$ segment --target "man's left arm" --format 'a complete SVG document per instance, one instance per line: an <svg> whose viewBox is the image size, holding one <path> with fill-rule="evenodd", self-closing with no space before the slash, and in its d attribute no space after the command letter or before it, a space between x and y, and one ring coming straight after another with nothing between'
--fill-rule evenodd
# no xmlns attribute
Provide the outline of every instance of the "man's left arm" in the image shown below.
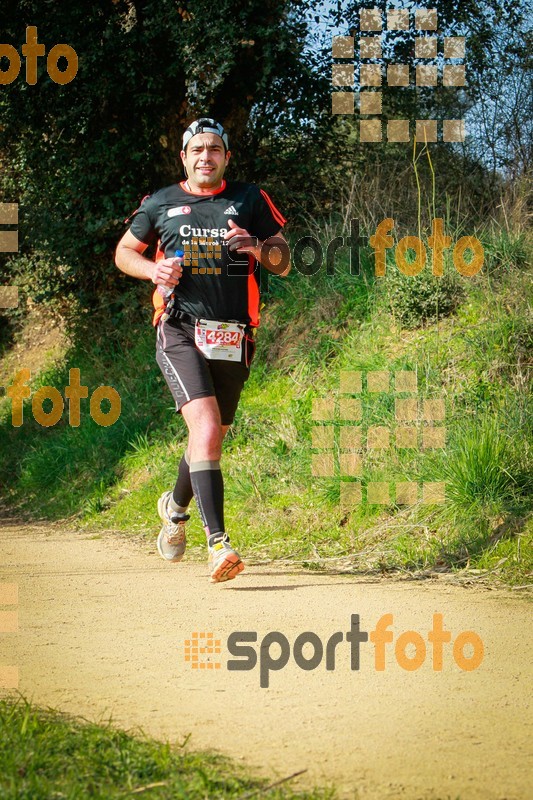
<svg viewBox="0 0 533 800"><path fill-rule="evenodd" d="M288 276L291 267L290 260L290 246L282 234L278 233L262 241L255 237L251 236L247 230L238 226L231 218L228 222L230 229L223 238L228 242L228 250L239 253L249 253L264 267L271 272L281 277Z"/></svg>

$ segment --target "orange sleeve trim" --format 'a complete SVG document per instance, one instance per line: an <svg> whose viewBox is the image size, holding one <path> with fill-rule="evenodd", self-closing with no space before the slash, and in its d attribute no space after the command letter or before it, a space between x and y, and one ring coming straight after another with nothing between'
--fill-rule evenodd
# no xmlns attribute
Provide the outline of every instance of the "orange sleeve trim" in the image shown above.
<svg viewBox="0 0 533 800"><path fill-rule="evenodd" d="M287 221L276 207L269 196L264 190L260 189L261 194L264 198L268 204L274 218L281 226L285 225Z"/></svg>
<svg viewBox="0 0 533 800"><path fill-rule="evenodd" d="M258 327L260 323L259 306L260 297L258 285L254 275L256 267L255 259L249 255L248 289L248 312L250 319L250 325L253 327Z"/></svg>

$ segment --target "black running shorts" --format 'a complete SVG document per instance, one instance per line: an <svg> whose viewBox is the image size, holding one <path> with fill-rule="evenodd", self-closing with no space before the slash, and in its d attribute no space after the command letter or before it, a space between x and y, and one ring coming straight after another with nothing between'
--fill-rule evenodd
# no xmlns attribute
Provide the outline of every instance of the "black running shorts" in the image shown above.
<svg viewBox="0 0 533 800"><path fill-rule="evenodd" d="M222 425L230 425L233 421L243 387L249 376L255 343L247 337L246 345L248 349L246 360L248 365L222 360L207 360L196 346L194 340L194 326L183 321L159 321L157 329L156 360L165 378L176 404L177 412L190 400L213 396L218 400Z"/></svg>

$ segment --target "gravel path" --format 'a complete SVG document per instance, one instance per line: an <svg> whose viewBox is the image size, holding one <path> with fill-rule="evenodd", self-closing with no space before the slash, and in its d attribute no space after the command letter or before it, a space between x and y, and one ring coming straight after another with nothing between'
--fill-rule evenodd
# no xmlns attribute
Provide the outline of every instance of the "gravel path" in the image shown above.
<svg viewBox="0 0 533 800"><path fill-rule="evenodd" d="M180 742L190 733L189 747L218 749L275 779L306 769L293 786L335 784L340 798L426 800L525 800L533 797L531 688L532 684L531 603L503 590L466 589L433 581L400 581L314 574L275 567L248 567L240 578L222 585L209 585L206 564L185 561L178 565L163 564L155 550L120 537L91 538L90 534L43 527L25 528L6 522L0 525L0 583L18 584L18 632L1 634L0 665L19 666L19 691L36 702L97 720L112 717L116 724ZM371 632L386 614L392 614L393 642L384 644L385 670L376 670L377 643L361 642L359 669L350 669L359 647L345 638L358 614L361 631ZM444 628L451 632L452 643L443 643L442 671L434 670L432 644L427 639L435 614L441 614ZM257 632L250 659L228 652L228 637L239 632ZM198 653L198 668L185 659L186 642L209 643L207 632L220 642L220 653ZM456 663L453 643L463 631L474 631L479 639L466 636L455 645L456 657L466 667L484 654L479 666L469 672ZM228 660L250 667L253 656L258 661L253 669L228 670ZM417 670L403 669L415 655L421 663ZM314 655L319 663L313 671L302 668ZM326 670L326 655L335 656L335 670ZM272 668L282 656L287 662L283 669ZM307 645L296 637L310 631ZM265 640L273 630L282 635Z"/></svg>

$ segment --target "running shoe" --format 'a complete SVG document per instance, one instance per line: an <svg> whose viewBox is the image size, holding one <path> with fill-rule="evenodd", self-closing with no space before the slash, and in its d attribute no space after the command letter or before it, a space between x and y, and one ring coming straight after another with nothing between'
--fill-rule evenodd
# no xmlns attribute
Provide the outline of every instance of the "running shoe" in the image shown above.
<svg viewBox="0 0 533 800"><path fill-rule="evenodd" d="M158 512L163 524L157 540L157 546L160 556L167 561L174 562L179 562L183 557L186 546L185 523L190 517L190 515L176 512L169 508L168 503L172 493L168 491L162 494L158 501Z"/></svg>
<svg viewBox="0 0 533 800"><path fill-rule="evenodd" d="M210 579L212 583L222 582L234 579L238 574L244 570L244 565L239 554L231 547L228 536L224 533L220 532L212 535L209 539L208 544Z"/></svg>

